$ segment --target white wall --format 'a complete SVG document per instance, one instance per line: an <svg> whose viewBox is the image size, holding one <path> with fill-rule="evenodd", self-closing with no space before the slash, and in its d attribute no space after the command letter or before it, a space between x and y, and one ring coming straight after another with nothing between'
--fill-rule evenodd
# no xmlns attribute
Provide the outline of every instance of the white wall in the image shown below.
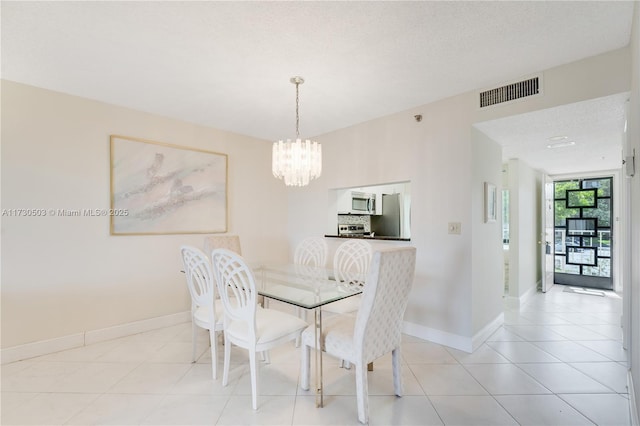
<svg viewBox="0 0 640 426"><path fill-rule="evenodd" d="M110 198L109 134L118 134L214 151L228 154L228 231L240 235L245 256L254 259L286 259L288 248L285 236L287 216L286 192L282 183L271 176L269 143L251 138L10 82L2 81L2 208L52 208L56 209L109 208ZM110 236L108 217L6 217L2 218L2 349L185 311L189 310L190 302L180 263L178 248L181 244L202 245L204 235Z"/></svg>
<svg viewBox="0 0 640 426"><path fill-rule="evenodd" d="M515 307L519 306L527 296L535 292L539 278L539 255L540 249L537 243L540 231L539 226L541 174L521 160L513 159L508 161L508 176L510 195L510 228L509 259L509 304Z"/></svg>
<svg viewBox="0 0 640 426"><path fill-rule="evenodd" d="M625 283L625 297L629 297L630 303L631 347L629 353L631 368L632 386L631 390L632 405L634 409L633 416L634 424L638 424L638 420L640 404L640 8L636 2L634 10L631 44L631 93L628 118L628 130L627 139L624 150L624 155L631 155L635 149L635 176L625 182L629 185L630 203L630 216L629 225L630 229L631 251L628 256L631 265L630 275Z"/></svg>
<svg viewBox="0 0 640 426"><path fill-rule="evenodd" d="M472 251L472 290L473 336L479 337L483 341L495 330L490 328L483 333L483 328L498 321L502 321L503 309L502 297L504 292L504 280L502 264L503 253L502 242L501 207L502 173L502 147L478 130L473 129L472 138L473 175L472 180L474 187L472 191L472 213L471 217L473 246ZM497 209L497 221L484 223L484 181L496 185Z"/></svg>

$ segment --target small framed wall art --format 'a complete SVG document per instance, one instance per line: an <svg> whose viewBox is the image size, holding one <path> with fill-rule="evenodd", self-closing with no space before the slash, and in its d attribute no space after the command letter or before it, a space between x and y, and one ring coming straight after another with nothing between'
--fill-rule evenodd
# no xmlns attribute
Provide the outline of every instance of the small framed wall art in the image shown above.
<svg viewBox="0 0 640 426"><path fill-rule="evenodd" d="M495 185L486 181L484 184L484 222L487 223L492 222L496 222L497 218L497 190Z"/></svg>
<svg viewBox="0 0 640 426"><path fill-rule="evenodd" d="M127 137L112 135L110 139L111 161L111 211L119 213L111 216L110 230L112 235L219 233L227 231L227 155L203 150Z"/></svg>

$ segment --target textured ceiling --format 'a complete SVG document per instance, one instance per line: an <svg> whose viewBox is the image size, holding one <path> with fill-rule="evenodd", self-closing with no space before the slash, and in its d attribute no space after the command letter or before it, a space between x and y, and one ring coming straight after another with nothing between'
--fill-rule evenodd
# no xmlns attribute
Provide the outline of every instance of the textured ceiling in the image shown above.
<svg viewBox="0 0 640 426"><path fill-rule="evenodd" d="M478 88L485 88L543 70L628 45L631 31L632 2L480 2L160 2L19 2L1 1L2 78L270 140L291 137L295 132L295 89L288 78L299 74L307 80L300 88L300 136L311 137Z"/></svg>

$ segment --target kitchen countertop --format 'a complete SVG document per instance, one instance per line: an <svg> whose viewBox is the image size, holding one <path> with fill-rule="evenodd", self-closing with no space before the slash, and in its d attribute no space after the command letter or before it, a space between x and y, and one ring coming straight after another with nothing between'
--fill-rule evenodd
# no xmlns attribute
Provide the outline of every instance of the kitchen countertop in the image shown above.
<svg viewBox="0 0 640 426"><path fill-rule="evenodd" d="M333 238L355 239L376 240L400 241L410 241L410 238L405 238L385 236L373 236L375 237L367 236L346 236L326 234L325 233L324 237Z"/></svg>

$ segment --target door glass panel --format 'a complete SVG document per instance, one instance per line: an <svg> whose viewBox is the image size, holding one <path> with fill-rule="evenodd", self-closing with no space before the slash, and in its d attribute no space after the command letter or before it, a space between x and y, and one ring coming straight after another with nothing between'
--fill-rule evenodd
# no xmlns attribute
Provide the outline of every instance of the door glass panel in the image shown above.
<svg viewBox="0 0 640 426"><path fill-rule="evenodd" d="M588 218L598 218L598 227L607 227L611 226L611 202L610 198L599 198L597 201L597 208L585 208L582 212L582 216Z"/></svg>
<svg viewBox="0 0 640 426"><path fill-rule="evenodd" d="M566 191L573 189L580 189L580 182L576 180L574 181L560 181L554 182L555 199L566 199Z"/></svg>
<svg viewBox="0 0 640 426"><path fill-rule="evenodd" d="M563 256L555 255L555 272L562 273L580 275L580 265L566 265L566 256L562 255Z"/></svg>
<svg viewBox="0 0 640 426"><path fill-rule="evenodd" d="M583 266L583 275L591 276L606 277L611 277L610 264L610 259L598 258L598 266Z"/></svg>
<svg viewBox="0 0 640 426"><path fill-rule="evenodd" d="M566 208L566 199L561 200L555 200L555 213L554 222L556 227L565 227L567 218L580 218L580 208Z"/></svg>
<svg viewBox="0 0 640 426"><path fill-rule="evenodd" d="M555 275L554 279L556 283L608 289L614 289L611 272L612 212L612 177L577 180L558 181L554 182L554 208L555 240Z"/></svg>

